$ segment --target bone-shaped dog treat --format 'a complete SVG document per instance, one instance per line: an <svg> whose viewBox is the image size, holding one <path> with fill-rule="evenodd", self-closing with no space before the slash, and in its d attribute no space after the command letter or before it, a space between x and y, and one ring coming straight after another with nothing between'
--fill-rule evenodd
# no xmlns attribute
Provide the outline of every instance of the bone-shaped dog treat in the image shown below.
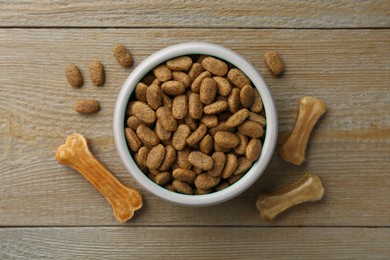
<svg viewBox="0 0 390 260"><path fill-rule="evenodd" d="M259 195L256 202L256 206L260 213L260 217L265 220L271 221L278 215L284 211L294 206L305 202L316 201L322 199L324 193L324 189L320 180L318 176L314 174L305 174L301 179L289 186L285 188L275 192L263 194Z"/></svg>
<svg viewBox="0 0 390 260"><path fill-rule="evenodd" d="M279 153L282 159L291 163L298 165L302 164L305 160L305 155L307 143L309 139L311 133L314 126L320 117L325 113L326 109L324 102L322 100L307 96L300 98L299 105L298 116L297 116L294 128L285 142L280 149Z"/></svg>
<svg viewBox="0 0 390 260"><path fill-rule="evenodd" d="M105 197L112 207L114 216L121 222L125 222L133 217L134 211L140 209L143 203L142 197L139 191L127 187L117 180L113 175L100 161L96 159L89 148L87 141L82 135L76 134L72 134L67 138L66 143L58 148L56 154L56 160L60 163L71 167L79 172Z"/></svg>

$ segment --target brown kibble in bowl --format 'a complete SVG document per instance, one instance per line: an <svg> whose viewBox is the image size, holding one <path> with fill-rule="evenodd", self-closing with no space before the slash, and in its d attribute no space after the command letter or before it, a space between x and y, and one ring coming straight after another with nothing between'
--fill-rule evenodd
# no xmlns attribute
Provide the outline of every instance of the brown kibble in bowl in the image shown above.
<svg viewBox="0 0 390 260"><path fill-rule="evenodd" d="M167 61L166 64L166 65L170 70L174 70L183 71L190 69L192 65L192 60L190 57L186 56L181 56Z"/></svg>
<svg viewBox="0 0 390 260"><path fill-rule="evenodd" d="M149 72L148 84L143 80L137 84L128 106L126 117L129 129L133 131L138 140L130 149L138 166L150 179L159 185L171 191L190 195L200 195L219 191L238 181L243 177L260 155L266 121L264 117L262 100L257 90L251 83L248 77L232 65L213 57L205 56L198 60L196 56L184 56L172 59L161 64L152 70L154 76Z"/></svg>
<svg viewBox="0 0 390 260"><path fill-rule="evenodd" d="M214 75L219 76L224 76L227 74L228 68L227 64L224 62L220 60L213 57L206 57L201 63L204 68L205 69Z"/></svg>

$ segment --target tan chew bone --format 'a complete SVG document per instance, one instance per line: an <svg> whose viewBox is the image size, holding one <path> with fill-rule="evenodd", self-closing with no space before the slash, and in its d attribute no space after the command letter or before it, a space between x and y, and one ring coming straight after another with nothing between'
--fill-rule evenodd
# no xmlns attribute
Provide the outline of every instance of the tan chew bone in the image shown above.
<svg viewBox="0 0 390 260"><path fill-rule="evenodd" d="M291 163L298 165L302 164L305 160L305 155L307 143L313 128L320 117L325 113L326 109L324 102L322 100L307 96L300 98L298 110L298 115L296 120L295 125L289 136L285 142L280 149L279 153L282 159Z"/></svg>
<svg viewBox="0 0 390 260"><path fill-rule="evenodd" d="M275 192L264 194L259 195L256 202L256 206L260 213L260 217L265 220L271 221L277 216L284 211L294 206L305 202L316 201L322 199L324 193L324 189L320 180L318 176L314 174L305 174L301 179L289 186L285 188Z"/></svg>
<svg viewBox="0 0 390 260"><path fill-rule="evenodd" d="M87 141L82 135L76 134L72 134L67 138L66 143L58 148L56 154L56 160L60 163L71 167L79 172L105 197L112 207L114 216L121 222L125 222L130 219L131 219L135 211L141 208L143 203L142 197L139 191L127 187L117 180L113 175L100 161L96 159L89 148Z"/></svg>

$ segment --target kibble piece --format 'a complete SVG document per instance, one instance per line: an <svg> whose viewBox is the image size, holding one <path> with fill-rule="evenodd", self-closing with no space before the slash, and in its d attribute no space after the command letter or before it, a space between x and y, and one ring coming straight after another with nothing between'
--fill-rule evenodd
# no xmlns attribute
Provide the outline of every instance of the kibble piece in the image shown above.
<svg viewBox="0 0 390 260"><path fill-rule="evenodd" d="M132 56L125 46L121 44L115 44L113 47L113 53L119 64L124 67L131 67L133 64L133 60Z"/></svg>
<svg viewBox="0 0 390 260"><path fill-rule="evenodd" d="M212 152L214 145L214 141L213 137L212 137L208 134L204 136L199 145L199 150L204 153L206 154L210 154Z"/></svg>
<svg viewBox="0 0 390 260"><path fill-rule="evenodd" d="M192 170L198 175L200 174L204 171L202 169L194 166L193 165Z"/></svg>
<svg viewBox="0 0 390 260"><path fill-rule="evenodd" d="M233 173L233 175L240 175L245 173L249 170L252 165L252 162L250 161L245 157L241 157L239 158L238 159L238 164L236 169Z"/></svg>
<svg viewBox="0 0 390 260"><path fill-rule="evenodd" d="M262 111L263 109L263 103L260 95L256 88L253 88L253 102L250 108L250 112L251 111L255 113L258 113Z"/></svg>
<svg viewBox="0 0 390 260"><path fill-rule="evenodd" d="M189 88L191 86L191 82L192 82L189 75L184 72L180 71L173 71L172 74L173 80L180 82L185 88Z"/></svg>
<svg viewBox="0 0 390 260"><path fill-rule="evenodd" d="M90 78L92 83L97 86L102 86L105 82L105 74L103 65L98 61L96 59L89 64Z"/></svg>
<svg viewBox="0 0 390 260"><path fill-rule="evenodd" d="M284 71L284 67L283 63L278 54L276 51L267 51L264 55L264 61L271 73L276 76L280 76L282 75Z"/></svg>
<svg viewBox="0 0 390 260"><path fill-rule="evenodd" d="M249 161L254 162L259 158L261 152L262 146L262 144L260 140L258 139L251 139L248 144L246 150L246 157Z"/></svg>
<svg viewBox="0 0 390 260"><path fill-rule="evenodd" d="M139 82L136 86L135 90L136 98L138 101L147 102L147 92L148 86L145 84L141 82Z"/></svg>
<svg viewBox="0 0 390 260"><path fill-rule="evenodd" d="M264 130L262 126L258 123L251 121L247 120L242 123L242 124L238 126L238 130L243 134L249 137L254 138L259 138L263 136L264 132Z"/></svg>
<svg viewBox="0 0 390 260"><path fill-rule="evenodd" d="M231 185L235 183L239 180L244 176L244 174L240 174L238 175L233 175L228 178L228 183Z"/></svg>
<svg viewBox="0 0 390 260"><path fill-rule="evenodd" d="M144 122L148 124L150 124L154 123L156 119L156 115L152 108L149 107L146 103L138 101L136 101L131 104L129 109L131 115L134 115L139 119Z"/></svg>
<svg viewBox="0 0 390 260"><path fill-rule="evenodd" d="M222 181L224 182L220 182L215 188L216 191L219 191L224 189L230 186L230 184L226 181Z"/></svg>
<svg viewBox="0 0 390 260"><path fill-rule="evenodd" d="M177 70L182 71L190 69L192 65L192 60L190 57L186 56L181 56L167 61L166 64L167 67L172 70Z"/></svg>
<svg viewBox="0 0 390 260"><path fill-rule="evenodd" d="M134 115L130 116L127 120L126 123L128 127L135 131L139 125L144 124L141 120L140 120L135 116Z"/></svg>
<svg viewBox="0 0 390 260"><path fill-rule="evenodd" d="M155 132L151 129L144 125L140 125L136 130L136 132L138 137L144 145L149 146L154 146L158 144L160 140Z"/></svg>
<svg viewBox="0 0 390 260"><path fill-rule="evenodd" d="M185 92L185 88L183 84L178 81L172 80L171 81L167 81L163 83L162 82L161 88L166 94L175 96L183 94Z"/></svg>
<svg viewBox="0 0 390 260"><path fill-rule="evenodd" d="M248 137L243 134L239 132L237 132L236 135L239 139L239 144L234 150L236 153L240 155L244 155L246 152L246 150L248 142Z"/></svg>
<svg viewBox="0 0 390 260"><path fill-rule="evenodd" d="M142 144L140 140L136 134L133 130L129 128L125 128L125 135L127 142L128 145L131 151L136 152L142 147Z"/></svg>
<svg viewBox="0 0 390 260"><path fill-rule="evenodd" d="M173 104L171 103L173 103L171 99L170 100L169 96L164 93L162 93L163 105L164 106L170 109L172 109Z"/></svg>
<svg viewBox="0 0 390 260"><path fill-rule="evenodd" d="M192 82L203 72L204 72L204 69L202 65L198 63L193 63L192 67L191 68L188 73L188 75L190 79L191 83Z"/></svg>
<svg viewBox="0 0 390 260"><path fill-rule="evenodd" d="M211 156L214 162L213 166L208 172L210 175L215 177L220 176L225 165L226 159L226 155L222 152L215 152Z"/></svg>
<svg viewBox="0 0 390 260"><path fill-rule="evenodd" d="M203 110L204 113L209 115L211 114L215 114L220 113L226 110L229 106L227 102L223 100L219 101L217 101L204 107Z"/></svg>
<svg viewBox="0 0 390 260"><path fill-rule="evenodd" d="M146 166L142 164L141 160L142 160L140 155L138 154L140 153L134 153L134 156L133 157L136 164L142 172L146 174L148 171L148 170Z"/></svg>
<svg viewBox="0 0 390 260"><path fill-rule="evenodd" d="M207 127L205 125L201 124L200 124L198 128L190 135L188 137L186 141L189 146L193 146L199 142L205 135L207 132Z"/></svg>
<svg viewBox="0 0 390 260"><path fill-rule="evenodd" d="M228 104L229 110L233 113L237 112L239 110L240 100L240 89L236 88L233 88L228 98Z"/></svg>
<svg viewBox="0 0 390 260"><path fill-rule="evenodd" d="M171 138L172 134L171 132L166 130L160 123L158 120L154 129L156 134L161 141L169 141Z"/></svg>
<svg viewBox="0 0 390 260"><path fill-rule="evenodd" d="M177 129L174 133L172 139L172 145L175 149L179 151L184 149L186 145L186 141L188 137L191 133L191 131L188 125L184 124L180 124L177 128Z"/></svg>
<svg viewBox="0 0 390 260"><path fill-rule="evenodd" d="M192 82L191 87L192 92L197 93L199 93L200 89L200 85L203 80L204 79L210 77L211 77L211 73L207 71L205 71L203 72L195 78L196 79Z"/></svg>
<svg viewBox="0 0 390 260"><path fill-rule="evenodd" d="M199 95L196 93L192 93L189 97L188 112L191 118L195 119L199 119L202 117L203 111L203 104L201 103Z"/></svg>
<svg viewBox="0 0 390 260"><path fill-rule="evenodd" d="M251 83L249 79L242 71L237 68L233 68L231 69L230 69L227 75L228 80L234 85L239 88L241 88L246 85L250 85Z"/></svg>
<svg viewBox="0 0 390 260"><path fill-rule="evenodd" d="M174 178L177 180L185 182L189 182L189 183L193 182L193 181L197 175L194 171L188 169L176 168L172 173L173 178Z"/></svg>
<svg viewBox="0 0 390 260"><path fill-rule="evenodd" d="M205 125L209 128L212 128L217 126L219 122L219 120L217 116L215 115L203 115L201 119L200 120L201 123Z"/></svg>
<svg viewBox="0 0 390 260"><path fill-rule="evenodd" d="M162 162L163 162L165 155L165 149L163 145L162 144L158 144L151 149L147 156L146 166L150 169L158 169Z"/></svg>
<svg viewBox="0 0 390 260"><path fill-rule="evenodd" d="M173 165L176 159L176 150L171 146L173 145L168 145L166 146L165 147L165 154L164 159L159 168L160 171L168 171L171 166Z"/></svg>
<svg viewBox="0 0 390 260"><path fill-rule="evenodd" d="M172 77L172 73L170 69L168 68L163 64L160 65L153 69L153 73L156 78L162 82L164 82L170 80Z"/></svg>
<svg viewBox="0 0 390 260"><path fill-rule="evenodd" d="M187 115L188 109L188 99L187 95L180 95L175 97L172 103L172 114L175 119L182 119Z"/></svg>
<svg viewBox="0 0 390 260"><path fill-rule="evenodd" d="M84 114L89 114L96 113L100 111L100 105L99 101L92 99L87 99L85 100L81 100L74 102L73 107L73 109L79 113Z"/></svg>
<svg viewBox="0 0 390 260"><path fill-rule="evenodd" d="M236 155L232 154L228 154L227 153L226 158L225 166L221 174L221 178L222 178L226 179L230 177L236 169L238 165L238 161Z"/></svg>
<svg viewBox="0 0 390 260"><path fill-rule="evenodd" d="M225 131L219 131L215 134L214 139L215 143L220 146L224 148L231 149L237 147L237 146L239 143L239 138L233 133Z"/></svg>
<svg viewBox="0 0 390 260"><path fill-rule="evenodd" d="M157 110L158 108L162 106L163 101L162 98L162 93L160 88L161 87L156 84L153 84L147 88L146 97L147 103L153 110Z"/></svg>
<svg viewBox="0 0 390 260"><path fill-rule="evenodd" d="M182 150L177 151L177 161L178 165L180 168L189 169L192 167L192 164L188 161L188 157L191 152L191 149L187 147L188 148L186 148Z"/></svg>
<svg viewBox="0 0 390 260"><path fill-rule="evenodd" d="M214 163L212 158L206 154L203 153L198 151L192 151L188 156L188 161L194 166L206 171L206 170L210 170L212 168Z"/></svg>
<svg viewBox="0 0 390 260"><path fill-rule="evenodd" d="M142 146L138 151L137 156L138 154L138 163L137 163L140 167L140 165L146 167L146 162L148 153L150 152L150 148L146 146Z"/></svg>
<svg viewBox="0 0 390 260"><path fill-rule="evenodd" d="M248 108L253 104L254 97L253 94L253 89L250 85L246 85L242 87L240 91L240 102L243 107Z"/></svg>
<svg viewBox="0 0 390 260"><path fill-rule="evenodd" d="M199 93L201 102L207 105L212 103L214 100L216 96L217 92L217 85L215 81L211 78L207 78L203 79L200 85L200 91Z"/></svg>
<svg viewBox="0 0 390 260"><path fill-rule="evenodd" d="M171 177L171 172L162 172L157 174L156 174L153 179L155 183L161 186L163 186L167 184L169 181L170 183Z"/></svg>
<svg viewBox="0 0 390 260"><path fill-rule="evenodd" d="M228 71L228 67L226 63L220 60L213 57L206 57L201 63L204 68L205 69L214 75L219 76L224 76L226 75Z"/></svg>
<svg viewBox="0 0 390 260"><path fill-rule="evenodd" d="M259 123L263 128L266 124L266 119L262 116L258 114L253 112L249 112L248 120L253 121Z"/></svg>
<svg viewBox="0 0 390 260"><path fill-rule="evenodd" d="M175 118L174 118L170 109L166 107L161 107L157 109L156 114L157 117L161 125L168 131L175 131L177 128L177 122Z"/></svg>
<svg viewBox="0 0 390 260"><path fill-rule="evenodd" d="M74 64L68 64L65 70L65 74L68 82L72 87L76 88L80 88L83 84L83 78L81 73L78 67Z"/></svg>
<svg viewBox="0 0 390 260"><path fill-rule="evenodd" d="M247 119L249 115L249 111L245 108L243 108L235 113L231 116L229 118L226 122L226 125L229 127L235 127L239 125Z"/></svg>
<svg viewBox="0 0 390 260"><path fill-rule="evenodd" d="M189 114L188 112L184 119L185 124L186 124L190 127L191 131L195 131L197 129L198 125L197 120L192 118Z"/></svg>
<svg viewBox="0 0 390 260"><path fill-rule="evenodd" d="M193 194L193 189L188 183L177 180L174 180L172 183L173 189L180 193L186 194L189 195Z"/></svg>
<svg viewBox="0 0 390 260"><path fill-rule="evenodd" d="M220 181L220 177L214 177L207 173L202 173L195 178L194 183L196 187L196 188L205 190L208 189L215 187L219 182Z"/></svg>
<svg viewBox="0 0 390 260"><path fill-rule="evenodd" d="M217 76L213 77L213 78L217 84L218 90L218 94L224 97L228 96L230 93L232 88L228 80L225 78Z"/></svg>

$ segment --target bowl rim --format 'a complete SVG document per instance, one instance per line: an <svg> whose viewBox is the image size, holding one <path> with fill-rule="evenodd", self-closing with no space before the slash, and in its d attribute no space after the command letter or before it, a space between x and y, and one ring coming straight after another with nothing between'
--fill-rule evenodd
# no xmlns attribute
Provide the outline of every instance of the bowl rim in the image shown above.
<svg viewBox="0 0 390 260"><path fill-rule="evenodd" d="M207 206L221 203L231 199L239 195L253 185L262 174L268 165L275 149L278 131L278 119L276 106L269 88L261 75L253 65L238 53L219 45L202 42L187 42L169 46L154 53L141 62L128 77L122 87L119 93L116 101L113 119L113 131L116 148L122 162L127 170L142 187L160 198L176 204L187 206ZM240 180L228 187L220 191L202 195L189 195L172 192L158 185L148 178L137 166L127 146L125 135L125 116L127 105L131 95L134 90L137 83L149 72L158 65L170 59L185 55L192 55L194 54L201 54L213 56L229 62L239 69L244 72L258 90L263 101L263 105L266 115L266 125L265 138L259 159L253 164L251 168Z"/></svg>

